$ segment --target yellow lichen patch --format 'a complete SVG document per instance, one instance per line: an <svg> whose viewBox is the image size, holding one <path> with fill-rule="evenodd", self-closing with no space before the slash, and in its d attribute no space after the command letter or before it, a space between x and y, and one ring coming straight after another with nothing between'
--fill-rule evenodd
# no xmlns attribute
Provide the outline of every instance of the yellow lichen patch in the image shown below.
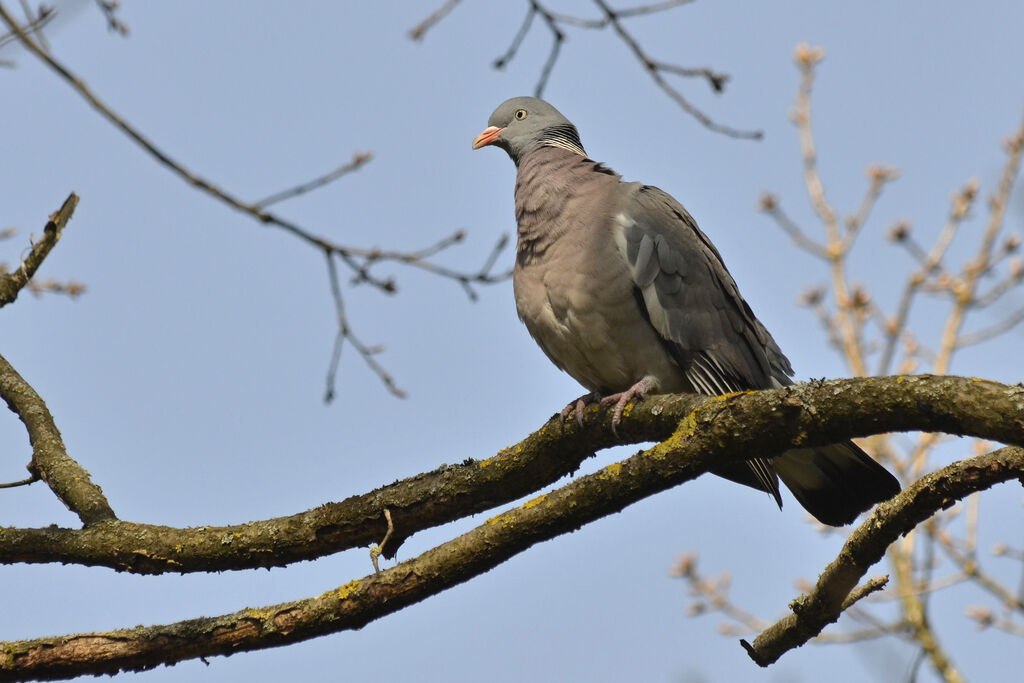
<svg viewBox="0 0 1024 683"><path fill-rule="evenodd" d="M896 383L898 384L902 384L905 380L906 379L902 376L900 376L896 378Z"/></svg>
<svg viewBox="0 0 1024 683"><path fill-rule="evenodd" d="M598 476L602 479L609 479L617 477L620 475L623 468L622 463L613 463L603 468Z"/></svg>
<svg viewBox="0 0 1024 683"><path fill-rule="evenodd" d="M546 498L547 498L548 494L543 494L529 501L528 501L522 505L522 509L530 509L539 505L543 503Z"/></svg>
<svg viewBox="0 0 1024 683"><path fill-rule="evenodd" d="M478 462L478 466L482 469L487 467L494 463L500 456L492 456L492 457L482 460Z"/></svg>
<svg viewBox="0 0 1024 683"><path fill-rule="evenodd" d="M697 408L690 412L679 424L674 435L673 436L679 435L691 437L696 433L697 425L696 415L701 408Z"/></svg>
<svg viewBox="0 0 1024 683"><path fill-rule="evenodd" d="M245 613L248 617L263 621L268 619L272 617L273 613L269 611L250 608L245 610Z"/></svg>
<svg viewBox="0 0 1024 683"><path fill-rule="evenodd" d="M336 595L339 600L345 600L356 590L360 582L359 580L353 580L336 589Z"/></svg>

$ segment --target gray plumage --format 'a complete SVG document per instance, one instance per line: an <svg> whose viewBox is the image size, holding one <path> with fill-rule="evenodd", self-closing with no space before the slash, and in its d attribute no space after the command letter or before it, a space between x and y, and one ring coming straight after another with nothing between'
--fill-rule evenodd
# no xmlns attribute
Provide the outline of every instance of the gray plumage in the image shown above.
<svg viewBox="0 0 1024 683"><path fill-rule="evenodd" d="M514 282L517 311L529 331L548 357L592 392L566 407L562 414L579 413L590 399L614 407L613 424L619 423L624 405L649 393L693 392L710 396L748 389L778 388L792 383L790 362L741 296L719 253L680 202L656 187L622 180L617 173L587 157L575 127L551 105L537 98L521 97L506 101L489 117L488 128L474 140L473 149L493 144L505 150L516 164L515 207L518 234ZM860 513L900 491L896 479L850 441L823 448L791 450L773 460L758 458L715 470L719 475L770 493L781 507L777 472L803 506L823 523L837 526L849 523Z"/></svg>

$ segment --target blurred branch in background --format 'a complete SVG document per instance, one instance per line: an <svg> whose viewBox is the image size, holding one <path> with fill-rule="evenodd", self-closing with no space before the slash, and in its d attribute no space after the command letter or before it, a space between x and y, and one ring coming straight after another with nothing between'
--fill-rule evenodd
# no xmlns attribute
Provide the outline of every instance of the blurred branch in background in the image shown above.
<svg viewBox="0 0 1024 683"><path fill-rule="evenodd" d="M963 225L970 220L980 192L980 182L971 180L953 194L947 220L928 249L918 242L908 220L899 220L888 231L888 239L911 255L912 267L892 313L886 313L867 285L849 281L849 256L883 189L900 174L895 168L873 164L867 168L868 187L858 208L843 219L828 197L819 170L811 113L811 92L824 49L801 44L794 51L801 78L791 119L798 129L804 184L821 231L804 229L783 209L780 200L768 192L760 198L760 207L799 248L825 263L830 285L806 290L800 302L812 310L854 376L865 376L872 358L876 374L924 372L948 374L956 350L1005 335L1024 320L1024 301L1021 297L1024 268L1014 255L1022 242L1018 234L1004 234L1005 211L1020 169L1024 138L1024 121L1005 141L1006 160L990 201L985 226L978 234L975 250L956 271L949 266L951 245ZM1003 615L996 618L988 607L970 606L966 613L982 627L993 627L1017 635L1024 635L1024 624L1014 618L1024 616L1024 584L1014 589L982 567L978 554L979 497L973 495L967 502L939 511L919 528L894 541L886 553L895 579L892 585L849 613L867 629L815 638L817 642L893 636L913 641L940 678L949 682L963 679L928 615L929 597L951 586L969 583L995 600ZM687 556L674 572L687 580L693 600L691 615L719 612L731 619L723 631L732 636L737 628L762 631L765 620L736 605L728 597L729 580L708 580L697 573L695 556ZM943 438L935 433L922 433L904 447L888 433L867 440L867 450L897 472L906 487L940 465L935 451ZM914 304L923 293L949 303L946 315L931 346L927 345L930 316L912 316ZM1011 301L1011 311L997 322L965 332L968 316L1001 301ZM896 602L900 612L896 619L873 614L871 604ZM980 455L991 447L987 442L977 442L974 451ZM1024 558L1016 557L1019 572L1024 573Z"/></svg>
<svg viewBox="0 0 1024 683"><path fill-rule="evenodd" d="M538 16L551 34L552 43L534 91L535 96L541 97L559 57L562 46L567 39L567 29L602 30L611 28L633 55L659 88L678 104L684 111L710 130L735 138L760 139L763 135L762 131L742 130L719 124L689 101L681 92L666 79L666 75L704 79L715 93L723 92L729 76L706 67L689 68L654 59L641 46L637 38L624 27L623 20L634 17L664 12L689 3L694 0L670 0L616 10L603 0L592 0L599 14L598 18L589 18L554 11L538 0L526 0L527 10L523 20L506 51L493 62L494 69L503 69L516 57L523 41L533 26L534 19ZM421 40L430 29L454 9L459 0L447 0L442 5L409 31L410 39Z"/></svg>
<svg viewBox="0 0 1024 683"><path fill-rule="evenodd" d="M52 56L39 40L40 33L37 28L33 39L26 25L20 25L1 3L0 16L17 39L31 52L58 74L97 111L163 165L191 185L261 223L282 229L324 253L328 264L328 279L338 323L338 331L327 374L326 401L331 401L335 394L336 374L342 346L347 341L393 395L404 398L405 393L374 358L384 347L366 345L356 335L345 313L335 260L345 265L352 273L351 284L368 284L387 294L394 294L398 288L392 277L381 278L370 273L374 267L387 262L405 264L457 282L474 299L473 285L491 284L505 280L510 274L493 270L498 255L507 243L507 238L501 237L479 270L463 271L442 266L429 258L464 240L465 232L460 230L430 246L414 251L388 250L343 245L321 236L295 222L266 210L267 206L322 187L357 169L373 157L369 152L355 153L351 161L322 176L254 202L244 200L194 172L173 158L112 109L86 86L85 82ZM116 18L117 3L97 1L113 30L126 35L127 30ZM52 9L45 14L47 18L53 15ZM42 13L35 23L41 22Z"/></svg>

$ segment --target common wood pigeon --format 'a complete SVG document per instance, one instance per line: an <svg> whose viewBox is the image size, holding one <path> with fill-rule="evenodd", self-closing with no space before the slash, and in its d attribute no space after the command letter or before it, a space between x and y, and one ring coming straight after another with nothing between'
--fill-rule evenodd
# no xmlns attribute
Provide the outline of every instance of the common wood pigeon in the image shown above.
<svg viewBox="0 0 1024 683"><path fill-rule="evenodd" d="M586 405L595 401L613 407L613 425L619 424L625 405L650 393L692 392L712 396L740 390L776 388L792 384L790 363L739 292L718 251L682 205L661 189L637 182L624 182L615 171L587 157L575 126L547 102L531 97L516 97L501 104L490 117L487 128L473 140L473 150L492 144L505 150L517 166L514 201L518 237L513 282L518 315L547 356L591 392L565 407L563 418L575 412L579 420ZM806 510L824 524L839 526L852 522L860 513L900 492L898 480L850 441L819 448L792 449L773 459L759 457L715 469L716 474L771 494L781 508L779 476Z"/></svg>

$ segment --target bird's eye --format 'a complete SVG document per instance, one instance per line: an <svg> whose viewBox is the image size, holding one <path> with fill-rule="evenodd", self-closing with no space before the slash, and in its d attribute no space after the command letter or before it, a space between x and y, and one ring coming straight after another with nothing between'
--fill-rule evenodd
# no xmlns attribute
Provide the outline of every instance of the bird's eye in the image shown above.
<svg viewBox="0 0 1024 683"><path fill-rule="evenodd" d="M528 113L525 109L519 109L515 111L514 116L516 120L522 120L526 118Z"/></svg>

